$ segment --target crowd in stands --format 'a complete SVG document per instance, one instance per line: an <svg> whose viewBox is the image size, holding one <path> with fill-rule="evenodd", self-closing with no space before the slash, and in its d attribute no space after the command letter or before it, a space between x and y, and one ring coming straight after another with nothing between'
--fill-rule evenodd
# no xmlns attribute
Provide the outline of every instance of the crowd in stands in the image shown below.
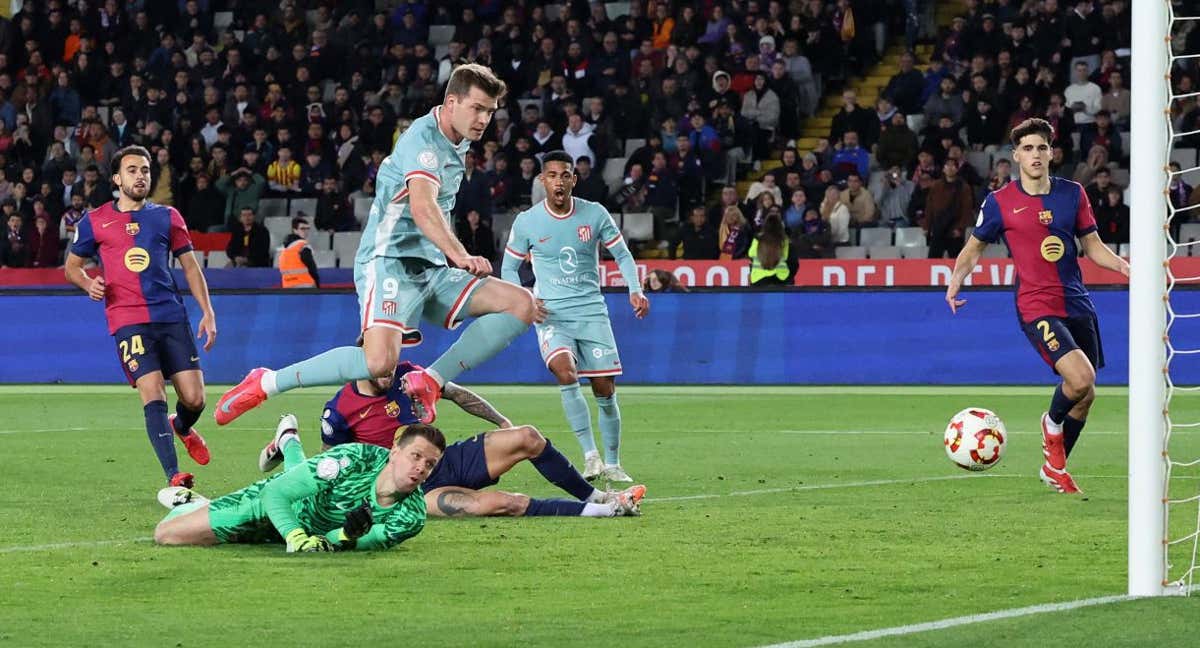
<svg viewBox="0 0 1200 648"><path fill-rule="evenodd" d="M1106 241L1121 242L1128 232L1128 213L1120 190L1128 158L1130 2L1123 0L961 0L961 15L937 35L932 54L916 55L919 20L933 0L707 0L703 2L541 3L515 0L461 3L395 2L378 12L374 0L253 2L241 0L26 1L20 13L0 21L0 196L8 236L0 242L0 265L57 266L66 240L85 209L110 199L108 157L119 146L138 142L152 151L155 182L150 200L178 207L192 231L231 232L234 239L262 238L259 202L269 198L316 198L309 221L316 232L342 232L362 227L355 199L373 197L375 172L401 133L438 103L453 66L470 61L490 65L510 87L484 138L470 150L455 212L458 233L472 253L494 256L505 215L540 200L537 177L543 153L563 148L577 160L577 196L605 203L612 211L653 213L655 248L689 259L744 258L754 249L769 260L832 256L870 227L920 226L928 232L930 252L954 254L985 193L1011 181L1013 169L1004 159L1008 128L1031 115L1048 118L1056 128L1053 172L1086 183ZM874 106L861 106L849 82L873 70L889 38L905 40L909 50ZM825 140L802 151L795 146L824 94L840 89L843 103ZM239 257L250 266L272 263L258 253ZM770 158L781 164L760 177L754 170ZM743 194L737 186L749 173L755 180ZM612 160L625 160L607 180Z"/></svg>

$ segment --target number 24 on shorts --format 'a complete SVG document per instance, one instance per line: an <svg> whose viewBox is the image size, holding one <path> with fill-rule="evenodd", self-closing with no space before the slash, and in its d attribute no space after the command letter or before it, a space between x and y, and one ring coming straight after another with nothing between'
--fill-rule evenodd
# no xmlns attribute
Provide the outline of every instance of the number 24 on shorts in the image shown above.
<svg viewBox="0 0 1200 648"><path fill-rule="evenodd" d="M122 361L126 363L134 356L143 355L145 352L141 334L131 336L128 340L120 340L118 344L122 355Z"/></svg>

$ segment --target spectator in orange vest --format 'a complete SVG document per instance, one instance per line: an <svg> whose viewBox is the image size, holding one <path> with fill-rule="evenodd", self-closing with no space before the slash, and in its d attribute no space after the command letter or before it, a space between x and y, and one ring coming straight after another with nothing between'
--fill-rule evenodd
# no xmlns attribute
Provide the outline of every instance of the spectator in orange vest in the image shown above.
<svg viewBox="0 0 1200 648"><path fill-rule="evenodd" d="M307 240L312 227L306 218L296 216L292 221L292 233L284 240L284 247L279 257L279 266L282 278L282 287L286 289L295 288L320 288L319 275L312 250Z"/></svg>

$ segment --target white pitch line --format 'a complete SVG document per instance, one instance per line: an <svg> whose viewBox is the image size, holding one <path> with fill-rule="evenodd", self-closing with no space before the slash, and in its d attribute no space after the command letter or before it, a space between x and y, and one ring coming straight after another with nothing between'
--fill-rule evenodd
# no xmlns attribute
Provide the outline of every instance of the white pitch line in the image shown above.
<svg viewBox="0 0 1200 648"><path fill-rule="evenodd" d="M1114 595L1059 603L1043 604L951 618L930 622L885 628L840 635L832 635L818 638L768 645L761 648L808 648L872 640L887 637L901 636L991 621L1014 618L1128 601L1137 598L1129 595Z"/></svg>
<svg viewBox="0 0 1200 648"><path fill-rule="evenodd" d="M154 539L150 537L138 537L140 538L121 539L94 541L75 541L35 545L24 545L4 547L0 547L0 553L8 553L59 549L63 548L105 546L147 541Z"/></svg>
<svg viewBox="0 0 1200 648"><path fill-rule="evenodd" d="M832 436L843 435L890 435L899 436L906 435L939 436L940 432L927 430L797 430L789 430L778 430L778 434L793 435ZM1084 432L1084 436L1125 436L1128 432L1111 430L1093 430L1089 429ZM1007 434L1024 436L1041 435L1040 431L1009 430Z"/></svg>
<svg viewBox="0 0 1200 648"><path fill-rule="evenodd" d="M674 496L658 498L646 498L644 502L665 502L747 496L793 492L893 485L935 482L968 479L974 478L983 479L1025 477L1025 475L1003 474L990 474L986 475L965 474L945 476L902 479L877 480L854 482L808 485L741 491L719 494L706 494L683 496Z"/></svg>

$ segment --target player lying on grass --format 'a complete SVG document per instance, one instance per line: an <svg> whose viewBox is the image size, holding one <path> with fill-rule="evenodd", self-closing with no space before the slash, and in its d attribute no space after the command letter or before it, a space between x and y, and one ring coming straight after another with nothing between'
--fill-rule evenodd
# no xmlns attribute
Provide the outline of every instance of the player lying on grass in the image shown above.
<svg viewBox="0 0 1200 648"><path fill-rule="evenodd" d="M551 443L532 426L514 426L485 400L467 389L449 382L442 394L468 412L502 427L450 445L424 486L426 505L431 516L542 516L547 515L601 517L637 515L646 487L638 485L617 493L598 490L589 484ZM395 437L417 421L411 401L401 386L402 376L421 367L403 361L390 378L357 381L346 385L326 404L321 421L323 448L328 448L355 441L390 448ZM576 499L537 499L515 493L481 490L498 483L500 477L525 460L549 481ZM288 452L303 456L295 431L280 426L274 439L261 451L259 465L266 472L282 462L288 469L295 460Z"/></svg>
<svg viewBox="0 0 1200 648"><path fill-rule="evenodd" d="M162 545L190 545L209 546L221 543L286 543L287 552L296 552L386 549L420 533L426 520L426 506L421 487L445 451L445 437L436 427L416 423L403 430L390 450L367 444L344 444L306 460L298 444L285 444L285 451L294 463L290 469L211 501L181 487L166 488L159 492L159 501L173 510L155 528L155 542ZM280 422L277 437L286 428L295 429L295 417L287 416Z"/></svg>

